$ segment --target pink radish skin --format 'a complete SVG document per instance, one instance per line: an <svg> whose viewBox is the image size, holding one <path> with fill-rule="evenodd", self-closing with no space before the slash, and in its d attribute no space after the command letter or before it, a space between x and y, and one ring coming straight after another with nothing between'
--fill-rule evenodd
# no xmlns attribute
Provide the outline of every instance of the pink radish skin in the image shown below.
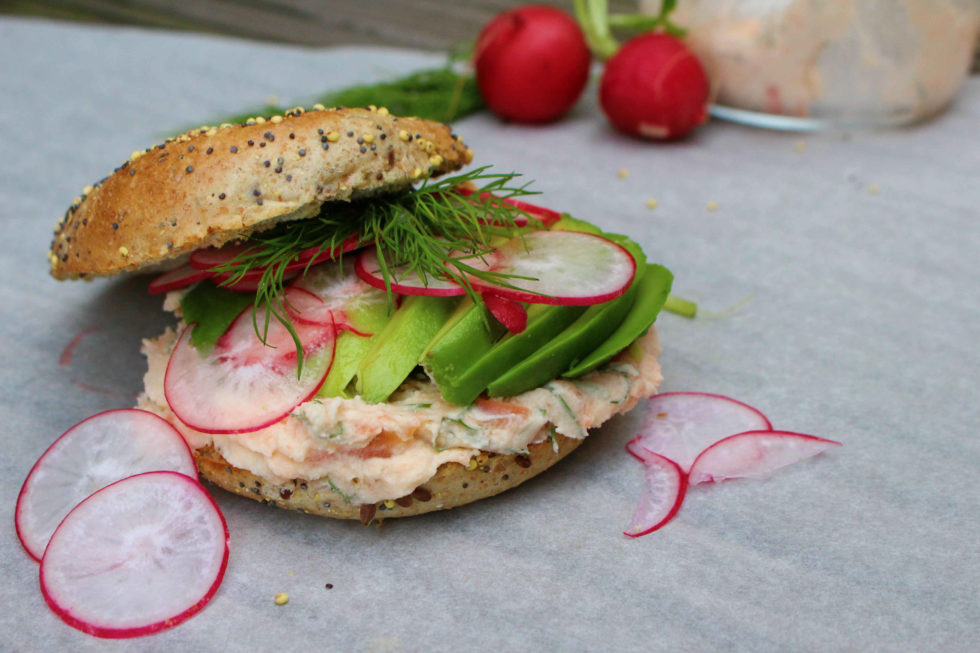
<svg viewBox="0 0 980 653"><path fill-rule="evenodd" d="M485 26L478 36L474 52L474 65L478 87L488 106L500 117L522 123L543 123L555 120L563 115L575 104L587 84L591 57L582 30L572 18L560 10L550 6L528 5L500 13Z"/></svg>
<svg viewBox="0 0 980 653"><path fill-rule="evenodd" d="M648 400L643 423L639 435L627 444L627 451L640 458L639 450L646 449L664 456L676 462L684 471L688 471L699 454L711 445L728 436L745 431L773 429L771 423L760 411L740 401L718 394L691 392L674 392L655 395Z"/></svg>
<svg viewBox="0 0 980 653"><path fill-rule="evenodd" d="M203 357L190 342L191 326L185 328L171 354L164 379L164 392L169 407L180 421L198 431L219 434L254 432L282 420L297 406L314 396L323 383L332 363L336 341L334 328L295 324L294 328L300 335L305 357L302 374L298 379L295 344L279 321L272 318L268 342L279 344L276 348L263 345L251 325L251 307L248 307L221 339L209 355ZM257 315L258 323L263 324L263 315Z"/></svg>
<svg viewBox="0 0 980 653"><path fill-rule="evenodd" d="M68 625L97 637L118 639L148 635L177 625L200 611L217 592L228 564L229 536L225 521L213 499L196 480L175 472L145 472L120 480L92 494L67 515L53 535L40 565L40 583L45 602Z"/></svg>
<svg viewBox="0 0 980 653"><path fill-rule="evenodd" d="M698 484L736 478L764 478L781 468L816 455L833 447L842 446L839 442L799 433L784 431L762 430L735 434L721 440L705 449L696 459L689 470L690 484Z"/></svg>
<svg viewBox="0 0 980 653"><path fill-rule="evenodd" d="M561 214L551 209L513 198L498 198L486 192L481 192L479 196L481 200L493 200L506 203L520 210L541 222L544 227L549 228L555 223L561 219ZM458 193L464 196L469 196L475 193L473 189L461 186L456 189ZM517 216L514 223L518 226L527 226L528 220L522 216Z"/></svg>
<svg viewBox="0 0 980 653"><path fill-rule="evenodd" d="M483 268L495 273L510 275L499 284L491 283L470 274L469 280L473 288L482 292L489 292L517 302L562 305L592 305L609 301L623 294L632 282L636 269L634 258L623 247L603 237L587 233L567 231L534 231L508 241L482 260L462 259L465 263L477 269Z"/></svg>
<svg viewBox="0 0 980 653"><path fill-rule="evenodd" d="M149 294L160 294L186 287L203 280L207 278L208 274L189 265L184 265L157 276L151 281L148 287Z"/></svg>
<svg viewBox="0 0 980 653"><path fill-rule="evenodd" d="M482 293L482 299L489 312L510 332L515 334L523 332L527 325L527 312L524 306L517 302L504 298L492 293Z"/></svg>
<svg viewBox="0 0 980 653"><path fill-rule="evenodd" d="M96 491L114 482L137 473L160 470L170 470L196 478L197 470L188 445L174 427L157 415L138 409L121 409L101 412L73 426L52 443L31 469L19 493L15 514L15 524L18 537L29 555L39 562L52 534L60 522L77 504Z"/></svg>
<svg viewBox="0 0 980 653"><path fill-rule="evenodd" d="M393 292L404 295L443 297L459 296L465 294L465 288L447 279L428 278L424 280L403 266L389 270L390 274L388 281ZM378 261L376 248L367 247L359 254L355 263L355 272L358 277L367 284L375 288L386 290L385 280Z"/></svg>
<svg viewBox="0 0 980 653"><path fill-rule="evenodd" d="M688 483L687 475L674 461L644 449L638 449L634 454L644 465L646 483L640 501L624 534L630 537L639 537L650 533L660 528L670 521L678 512L685 496Z"/></svg>
<svg viewBox="0 0 980 653"><path fill-rule="evenodd" d="M257 247L249 243L234 243L218 248L206 248L197 250L192 253L189 260L189 265L199 270L210 271L214 267L228 263L238 256ZM296 271L301 270L305 267L336 258L342 254L357 248L359 241L358 236L351 236L336 248L322 250L318 247L312 247L305 250L298 255L286 265L286 271ZM261 276L263 269L250 270L248 275Z"/></svg>
<svg viewBox="0 0 980 653"><path fill-rule="evenodd" d="M707 106L709 94L709 82L702 64L681 40L664 33L649 33L631 39L607 61L601 80L599 94L601 107L614 127L629 135L656 140L668 140L682 138L707 119Z"/></svg>
<svg viewBox="0 0 980 653"><path fill-rule="evenodd" d="M354 272L354 261L349 258L340 263L324 264L312 268L291 285L287 292L294 290L302 294L290 295L287 310L298 322L332 327L336 330L346 330L365 337L372 335L358 330L352 325L348 316L348 311L357 311L365 308L371 304L387 304L387 295L363 282ZM313 297L304 297L302 293Z"/></svg>

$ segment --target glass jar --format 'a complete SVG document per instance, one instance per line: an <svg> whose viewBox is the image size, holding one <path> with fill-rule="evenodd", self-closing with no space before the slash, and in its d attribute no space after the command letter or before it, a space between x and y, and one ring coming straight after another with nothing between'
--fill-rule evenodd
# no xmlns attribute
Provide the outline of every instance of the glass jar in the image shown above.
<svg viewBox="0 0 980 653"><path fill-rule="evenodd" d="M687 41L705 64L713 84L714 116L770 127L792 129L901 125L923 120L943 110L955 96L970 69L980 30L980 0L680 0L671 20L687 30ZM639 0L643 11L656 14L660 0Z"/></svg>

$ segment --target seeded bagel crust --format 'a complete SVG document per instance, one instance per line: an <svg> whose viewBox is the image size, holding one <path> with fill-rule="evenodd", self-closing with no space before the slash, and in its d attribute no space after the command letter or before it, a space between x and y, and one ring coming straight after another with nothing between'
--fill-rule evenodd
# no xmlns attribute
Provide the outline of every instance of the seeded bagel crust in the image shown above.
<svg viewBox="0 0 980 653"><path fill-rule="evenodd" d="M405 189L428 173L436 175L456 170L472 160L472 153L443 123L391 116L383 109L316 109L308 111L296 110L253 124L202 127L134 155L111 175L83 192L73 203L57 227L49 255L52 276L59 280L109 275L163 264L201 247L218 246L286 221L316 216L325 201L344 200Z"/></svg>
<svg viewBox="0 0 980 653"><path fill-rule="evenodd" d="M500 454L482 451L465 466L458 463L446 463L439 467L435 475L408 495L394 500L368 504L354 504L333 489L327 480L313 481L294 480L281 485L269 482L248 471L232 466L210 446L193 451L201 477L224 489L251 499L310 514L342 519L357 519L365 523L379 519L411 516L454 507L492 496L514 487L539 474L566 456L584 441L555 434L555 444L548 440L529 446L527 454Z"/></svg>

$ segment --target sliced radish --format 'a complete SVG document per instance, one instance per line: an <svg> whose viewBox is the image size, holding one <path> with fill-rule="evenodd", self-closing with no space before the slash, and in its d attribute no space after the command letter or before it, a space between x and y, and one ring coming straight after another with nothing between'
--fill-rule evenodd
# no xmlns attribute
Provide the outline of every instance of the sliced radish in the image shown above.
<svg viewBox="0 0 980 653"><path fill-rule="evenodd" d="M841 446L839 442L803 434L785 431L757 430L732 435L717 442L706 448L694 461L689 472L691 484L720 481L732 478L763 478L778 469L816 455L832 447Z"/></svg>
<svg viewBox="0 0 980 653"><path fill-rule="evenodd" d="M283 302L287 312L294 323L323 327L329 327L333 325L333 312L329 305L313 293L299 286L290 286L283 292Z"/></svg>
<svg viewBox="0 0 980 653"><path fill-rule="evenodd" d="M227 331L218 338L212 354L220 361L231 361L241 366L259 364L271 367L281 372L294 367L297 360L296 340L283 324L266 310L253 311L249 306L234 321ZM306 323L292 323L293 330L303 347L304 356L309 356L331 344L335 334L332 324ZM283 301L285 310L294 301L299 302L301 297L309 297L309 293L289 287L284 293ZM320 301L313 296L313 301Z"/></svg>
<svg viewBox="0 0 980 653"><path fill-rule="evenodd" d="M296 374L298 365L295 342L284 325L274 317L270 317L264 345L255 331L254 324L264 331L267 311L257 310L253 321L252 308L248 307L236 320L208 355L201 355L190 342L191 326L185 329L171 354L164 380L165 397L172 411L182 422L199 431L210 433L241 433L259 430L286 417L293 408L313 396L322 384L331 366L336 341L334 328L315 325L292 324L301 342L304 355L301 375Z"/></svg>
<svg viewBox="0 0 980 653"><path fill-rule="evenodd" d="M625 248L601 236L574 231L535 231L512 239L496 249L493 256L485 257L485 261L463 258L463 262L477 269L488 269L493 273L510 275L503 280L507 286L489 282L472 275L468 278L474 288L481 291L489 291L514 301L547 304L574 305L588 305L602 303L618 297L630 286L636 271L635 261Z"/></svg>
<svg viewBox="0 0 980 653"><path fill-rule="evenodd" d="M214 267L228 264L238 257L248 252L260 250L262 246L255 243L245 242L225 245L219 248L206 248L197 250L190 255L189 262L190 266L200 270L210 271ZM301 270L305 267L336 258L342 254L357 248L359 241L359 237L355 235L348 238L340 245L331 249L323 249L319 247L310 247L299 254L286 265L285 271L296 271ZM257 268L249 271L249 275L256 274L261 275L264 268Z"/></svg>
<svg viewBox="0 0 980 653"><path fill-rule="evenodd" d="M544 227L549 227L562 218L561 214L551 209L513 198L499 198L487 192L481 192L479 196L482 199L493 199L507 203L541 222ZM473 195L476 191L472 188L461 186L456 189L459 194L465 196ZM527 226L528 220L523 216L515 216L515 224L518 226Z"/></svg>
<svg viewBox="0 0 980 653"><path fill-rule="evenodd" d="M687 475L674 461L644 449L639 449L635 454L643 462L646 482L640 501L624 534L634 537L645 535L662 527L676 515L683 501L688 483Z"/></svg>
<svg viewBox="0 0 980 653"><path fill-rule="evenodd" d="M160 294L186 287L203 280L208 277L208 274L189 265L189 263L164 273L153 279L148 286L148 292L151 294Z"/></svg>
<svg viewBox="0 0 980 653"><path fill-rule="evenodd" d="M230 273L223 273L208 275L212 282L226 289L238 292L254 292L259 288L263 275L262 270L256 273L250 272L243 275L235 280L231 280L236 276ZM300 273L294 270L292 271L287 271L283 273L283 280L290 280L296 277Z"/></svg>
<svg viewBox="0 0 980 653"><path fill-rule="evenodd" d="M689 471L694 460L707 447L730 435L751 430L770 430L772 426L767 418L759 411L739 401L721 395L691 392L675 392L655 395L648 400L644 423L639 435L628 443L627 450L642 460L642 448L654 452L673 460L685 471Z"/></svg>
<svg viewBox="0 0 980 653"><path fill-rule="evenodd" d="M96 492L73 509L54 532L40 565L41 590L50 608L69 625L92 635L107 638L128 638L150 634L177 625L202 609L215 593L225 572L229 553L227 524L211 497L195 479L173 472L148 472L123 479Z"/></svg>
<svg viewBox="0 0 980 653"><path fill-rule="evenodd" d="M521 333L527 328L527 310L521 303L501 297L493 293L483 292L482 297L483 301L489 312L511 333Z"/></svg>
<svg viewBox="0 0 980 653"><path fill-rule="evenodd" d="M462 286L448 279L422 278L408 266L404 265L389 269L388 282L393 292L405 295L438 296L446 297L463 295L466 291ZM368 247L359 254L355 264L355 271L358 277L366 283L378 289L386 290L386 281L378 260L376 248Z"/></svg>
<svg viewBox="0 0 980 653"><path fill-rule="evenodd" d="M349 258L338 264L323 264L312 268L292 284L291 288L311 294L320 301L319 305L309 298L298 295L294 301L287 302L287 309L296 322L309 324L330 325L337 329L351 331L360 336L372 336L353 327L349 315L382 304L387 305L387 294L363 282L354 272L354 262Z"/></svg>
<svg viewBox="0 0 980 653"><path fill-rule="evenodd" d="M97 490L128 476L146 471L169 470L196 477L197 469L187 444L176 429L159 416L139 409L121 409L102 412L75 425L58 438L42 455L28 474L18 497L15 516L17 534L24 547L33 558L40 561L52 533L61 521L77 504Z"/></svg>

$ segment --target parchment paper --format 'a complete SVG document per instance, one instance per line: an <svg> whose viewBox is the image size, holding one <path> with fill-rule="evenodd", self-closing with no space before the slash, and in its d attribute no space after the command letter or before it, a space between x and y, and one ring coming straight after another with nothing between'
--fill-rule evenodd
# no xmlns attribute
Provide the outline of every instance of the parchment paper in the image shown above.
<svg viewBox="0 0 980 653"><path fill-rule="evenodd" d="M978 255L980 251L980 79L971 79L951 111L926 124L903 130L805 135L765 132L716 121L683 143L658 145L621 138L607 127L590 95L565 121L546 127L508 126L485 114L455 125L481 162L524 173L546 204L631 235L676 275L675 293L700 302L701 318L660 317L665 389L728 393L765 411L776 427L841 440L845 447L760 480L692 488L677 518L660 532L633 541L621 535L642 489L641 467L622 448L637 426L636 414L610 422L564 463L515 491L456 510L369 527L279 511L211 488L231 527L232 554L223 586L201 614L162 634L121 643L96 639L68 627L47 609L38 588L38 566L21 549L12 526L16 493L35 459L66 428L101 409L130 406L142 385L141 341L170 323L141 277L60 284L48 278L46 254L52 228L74 197L137 150L229 111L262 105L270 94L298 104L327 89L392 76L442 62L439 56L380 49L309 50L206 37L3 19L0 23L0 304L0 393L0 522L5 523L0 541L0 649L7 651L274 651L479 651L975 651L980 644L978 528ZM272 603L277 592L290 593L287 606Z"/></svg>

